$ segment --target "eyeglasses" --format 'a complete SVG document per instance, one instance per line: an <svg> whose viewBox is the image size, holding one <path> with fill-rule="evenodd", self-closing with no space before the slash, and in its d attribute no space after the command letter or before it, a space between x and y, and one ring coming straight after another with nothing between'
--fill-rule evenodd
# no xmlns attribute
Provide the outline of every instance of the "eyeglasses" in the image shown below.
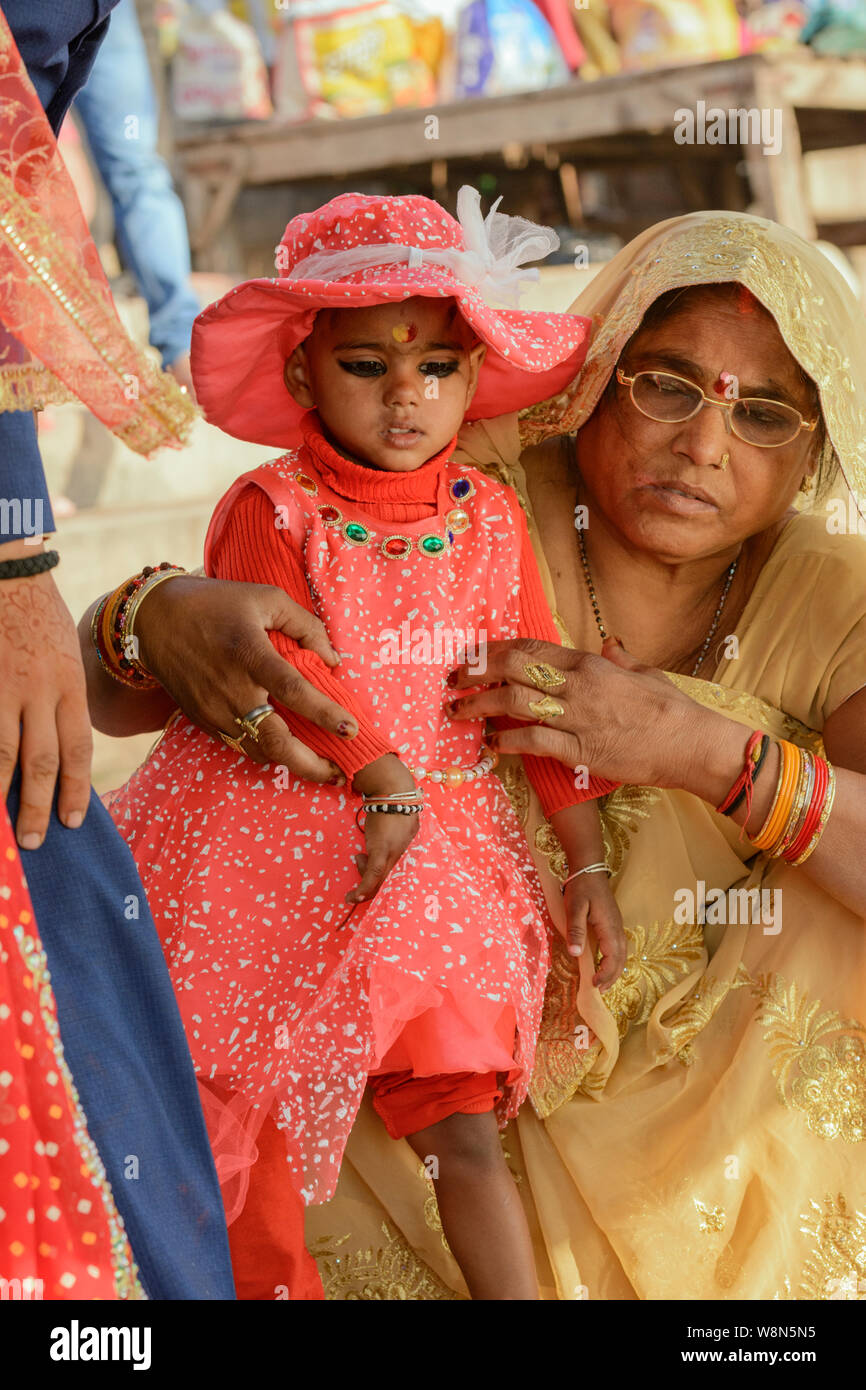
<svg viewBox="0 0 866 1390"><path fill-rule="evenodd" d="M732 401L716 400L706 395L695 383L672 373L643 371L629 377L617 367L616 378L620 385L629 385L631 401L642 414L656 422L679 423L692 419L705 405L718 407L725 412L726 430L749 444L763 448L778 447L791 442L803 430L814 431L819 420L806 421L795 408L781 402L755 397L738 398Z"/></svg>

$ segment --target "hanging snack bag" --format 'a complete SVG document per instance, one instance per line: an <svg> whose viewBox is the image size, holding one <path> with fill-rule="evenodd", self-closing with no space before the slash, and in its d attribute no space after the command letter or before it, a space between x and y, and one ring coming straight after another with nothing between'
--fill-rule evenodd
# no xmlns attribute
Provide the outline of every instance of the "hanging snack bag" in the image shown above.
<svg viewBox="0 0 866 1390"><path fill-rule="evenodd" d="M296 119L326 116L350 117L380 114L401 106L432 105L436 100L435 68L442 51L442 27L438 20L416 23L388 0L367 0L363 3L334 8L333 1L298 0L289 10L289 23L281 39L275 82L276 107L281 116Z"/></svg>
<svg viewBox="0 0 866 1390"><path fill-rule="evenodd" d="M456 96L463 97L499 95L530 90L539 90L569 81L569 69L552 28L532 0L471 0L460 12L456 36L457 54Z"/></svg>
<svg viewBox="0 0 866 1390"><path fill-rule="evenodd" d="M205 14L185 4L178 8L178 44L172 67L171 90L173 111L178 118L191 121L236 121L269 118L272 114L267 72L255 31L226 11Z"/></svg>
<svg viewBox="0 0 866 1390"><path fill-rule="evenodd" d="M739 32L739 16L733 0L608 0L614 31L626 69L644 69L737 56L740 51Z"/></svg>

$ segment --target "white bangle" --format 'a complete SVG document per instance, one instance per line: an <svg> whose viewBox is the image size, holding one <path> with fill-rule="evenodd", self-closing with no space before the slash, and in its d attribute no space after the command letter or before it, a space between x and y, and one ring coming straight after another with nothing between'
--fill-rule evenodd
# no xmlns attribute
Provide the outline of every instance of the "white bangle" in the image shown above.
<svg viewBox="0 0 866 1390"><path fill-rule="evenodd" d="M606 863L598 862L583 867L571 873L561 885L561 892L564 894L565 889L568 884L580 875L603 872L610 876L610 871Z"/></svg>

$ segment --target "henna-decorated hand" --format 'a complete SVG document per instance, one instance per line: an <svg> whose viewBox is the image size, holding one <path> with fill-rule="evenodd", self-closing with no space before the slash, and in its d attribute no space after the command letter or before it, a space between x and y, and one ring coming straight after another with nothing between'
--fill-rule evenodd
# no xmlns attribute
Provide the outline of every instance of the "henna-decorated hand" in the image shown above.
<svg viewBox="0 0 866 1390"><path fill-rule="evenodd" d="M5 799L20 754L22 778L20 804L16 828L18 843L24 849L38 849L47 831L56 785L58 789L57 809L60 820L69 828L79 827L89 805L92 741L83 670L75 624L49 572L34 577L0 581L0 791ZM0 559L34 554L34 548L19 541L0 546Z"/></svg>

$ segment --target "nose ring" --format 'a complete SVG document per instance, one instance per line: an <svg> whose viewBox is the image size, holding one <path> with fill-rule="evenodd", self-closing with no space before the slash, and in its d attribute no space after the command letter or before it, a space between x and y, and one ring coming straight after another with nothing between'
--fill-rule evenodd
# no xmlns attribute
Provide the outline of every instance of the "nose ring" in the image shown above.
<svg viewBox="0 0 866 1390"><path fill-rule="evenodd" d="M730 461L730 456L728 452L725 452L721 458L718 465L721 470L725 471Z"/></svg>

